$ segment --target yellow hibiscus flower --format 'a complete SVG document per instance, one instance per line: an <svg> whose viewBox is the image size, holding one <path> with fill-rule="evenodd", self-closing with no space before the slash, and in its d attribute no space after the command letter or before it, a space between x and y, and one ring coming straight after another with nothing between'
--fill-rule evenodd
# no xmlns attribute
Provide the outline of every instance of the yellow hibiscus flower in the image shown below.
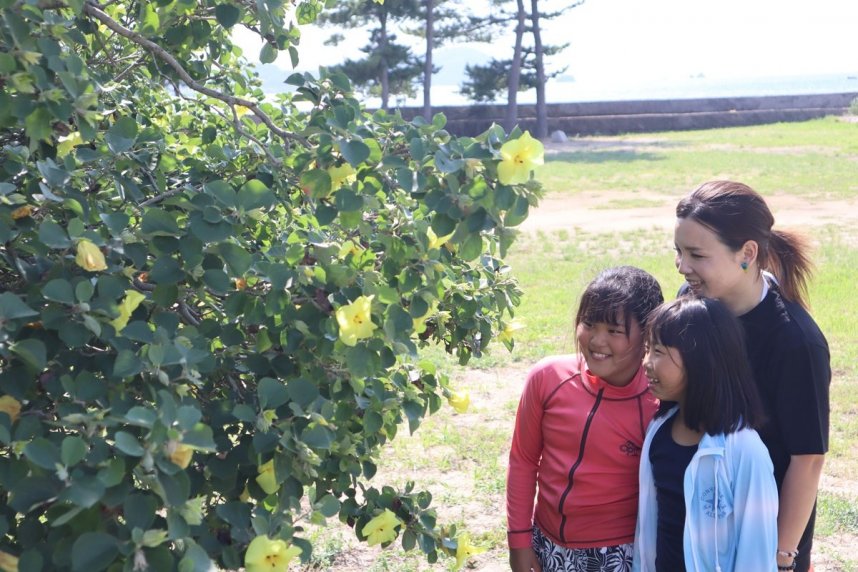
<svg viewBox="0 0 858 572"><path fill-rule="evenodd" d="M89 271L99 271L107 269L105 258L100 249L93 243L86 239L81 239L77 245L77 252L75 260L76 264L82 268Z"/></svg>
<svg viewBox="0 0 858 572"><path fill-rule="evenodd" d="M378 327L372 322L371 315L371 303L374 296L360 296L352 303L337 309L335 313L336 319L339 326L339 339L345 344L349 346L355 346L358 340L371 337L374 330Z"/></svg>
<svg viewBox="0 0 858 572"><path fill-rule="evenodd" d="M22 407L20 402L11 396L7 395L0 396L0 412L6 413L10 418L12 423L15 423L19 417Z"/></svg>
<svg viewBox="0 0 858 572"><path fill-rule="evenodd" d="M145 295L135 290L126 290L126 294L119 306L119 316L110 322L116 331L119 332L126 326L132 314L146 297Z"/></svg>
<svg viewBox="0 0 858 572"><path fill-rule="evenodd" d="M342 165L329 167L327 171L332 181L331 186L332 191L336 191L344 184L352 183L356 178L355 170L347 163L343 163Z"/></svg>
<svg viewBox="0 0 858 572"><path fill-rule="evenodd" d="M518 184L527 182L536 166L544 164L544 148L541 142L533 138L526 130L518 139L506 142L500 150L502 160L498 167L498 180L504 184Z"/></svg>
<svg viewBox="0 0 858 572"><path fill-rule="evenodd" d="M463 414L468 410L470 402L470 397L469 392L465 391L460 392L458 391L452 391L448 398L449 403L457 413Z"/></svg>
<svg viewBox="0 0 858 572"><path fill-rule="evenodd" d="M290 544L280 539L271 539L266 536L257 536L251 542L245 555L245 572L286 572L290 562L302 552L301 548Z"/></svg>
<svg viewBox="0 0 858 572"><path fill-rule="evenodd" d="M192 459L194 452L193 448L185 444L177 443L172 447L172 451L168 453L168 458L175 464L185 470L189 465ZM168 444L168 452L171 448Z"/></svg>
<svg viewBox="0 0 858 572"><path fill-rule="evenodd" d="M525 328L524 324L516 320L512 320L511 322L504 324L504 328L498 335L498 340L505 342L512 342L515 332L524 328Z"/></svg>
<svg viewBox="0 0 858 572"><path fill-rule="evenodd" d="M396 528L405 524L391 511L387 508L383 512L372 519L363 527L362 534L367 538L367 544L371 546L392 541L397 535Z"/></svg>
<svg viewBox="0 0 858 572"><path fill-rule="evenodd" d="M486 549L473 546L470 542L468 535L461 535L458 539L458 545L456 553L456 570L460 569L467 561L471 557L486 551Z"/></svg>
<svg viewBox="0 0 858 572"><path fill-rule="evenodd" d="M13 220L17 220L31 216L33 210L30 205L25 205L15 209L11 213L11 217Z"/></svg>
<svg viewBox="0 0 858 572"><path fill-rule="evenodd" d="M278 491L279 487L277 483L274 468L274 462L273 459L258 467L259 471L256 481L265 493L270 495Z"/></svg>
<svg viewBox="0 0 858 572"><path fill-rule="evenodd" d="M439 248L445 244L452 237L453 233L440 237L437 236L430 226L430 228L428 228L426 233L429 240L429 249L434 249Z"/></svg>

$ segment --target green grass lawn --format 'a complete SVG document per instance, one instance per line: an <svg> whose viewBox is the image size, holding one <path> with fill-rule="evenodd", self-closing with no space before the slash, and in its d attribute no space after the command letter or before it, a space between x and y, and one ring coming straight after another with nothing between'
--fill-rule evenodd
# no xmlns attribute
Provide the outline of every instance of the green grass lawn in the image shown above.
<svg viewBox="0 0 858 572"><path fill-rule="evenodd" d="M513 353L495 343L488 355L461 368L435 348L425 353L453 377L456 385L472 391L472 409L463 416L444 408L409 438L405 429L380 460L380 478L397 485L414 478L418 486L432 491L441 519L466 527L474 540L490 550L476 559L476 570L503 570L507 560L504 505L505 464L522 375L531 364L546 355L574 352L573 317L581 290L601 269L618 264L634 264L652 273L662 285L667 299L672 298L682 281L673 264L672 234L653 229L619 233L585 233L570 229L521 234L506 259L525 294L516 315L527 327L517 333ZM656 205L635 195L642 188L669 199L663 217L672 218L672 203L698 183L713 177L733 177L748 183L765 194L782 193L813 199L858 197L858 125L827 119L802 123L690 132L645 134L621 138L598 138L605 150L553 156L539 174L549 193L610 192L617 208L651 208ZM814 315L830 342L834 378L832 385L831 443L825 471L838 485L820 494L817 538L824 541L817 551L826 563L816 571L858 571L858 558L847 546L858 537L858 363L858 247L853 229L825 226L813 231L815 275L809 292ZM450 570L449 558L431 567L417 554L404 554L397 547L379 553L344 541L351 533L325 530L320 547L324 555L316 569L350 570ZM354 568L343 564L361 554Z"/></svg>

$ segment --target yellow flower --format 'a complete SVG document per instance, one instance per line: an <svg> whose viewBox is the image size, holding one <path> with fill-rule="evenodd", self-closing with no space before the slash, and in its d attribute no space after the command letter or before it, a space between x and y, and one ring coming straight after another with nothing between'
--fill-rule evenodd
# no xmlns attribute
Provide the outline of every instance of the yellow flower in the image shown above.
<svg viewBox="0 0 858 572"><path fill-rule="evenodd" d="M169 454L169 458L171 461L182 469L186 469L189 465L192 459L194 452L193 448L187 445L178 443Z"/></svg>
<svg viewBox="0 0 858 572"><path fill-rule="evenodd" d="M93 243L86 239L81 239L77 245L77 252L75 262L82 268L89 271L98 271L107 269L105 258L100 249Z"/></svg>
<svg viewBox="0 0 858 572"><path fill-rule="evenodd" d="M368 546L371 546L392 541L397 535L396 528L405 524L391 511L387 508L383 512L372 519L363 527L362 534L366 537Z"/></svg>
<svg viewBox="0 0 858 572"><path fill-rule="evenodd" d="M270 495L278 491L279 487L276 481L276 477L274 469L274 463L273 459L258 467L259 471L256 481L265 493Z"/></svg>
<svg viewBox="0 0 858 572"><path fill-rule="evenodd" d="M544 164L544 148L541 142L533 137L526 131L518 139L506 142L500 150L502 160L498 167L498 178L502 184L516 184L528 182L532 170L538 165Z"/></svg>
<svg viewBox="0 0 858 572"><path fill-rule="evenodd" d="M505 324L503 329L498 335L498 339L503 342L512 342L515 332L524 328L526 328L524 324L516 320L512 320L511 322Z"/></svg>
<svg viewBox="0 0 858 572"><path fill-rule="evenodd" d="M15 423L19 417L22 406L20 402L11 396L7 395L0 396L0 412L6 413L10 418L12 423Z"/></svg>
<svg viewBox="0 0 858 572"><path fill-rule="evenodd" d="M61 136L58 140L57 150L56 152L57 156L61 158L67 155L77 146L83 144L83 141L80 132L74 131L65 136Z"/></svg>
<svg viewBox="0 0 858 572"><path fill-rule="evenodd" d="M280 539L271 539L266 536L257 536L251 542L245 555L245 572L286 572L290 562L302 552L301 548L292 545Z"/></svg>
<svg viewBox="0 0 858 572"><path fill-rule="evenodd" d="M364 250L360 245L351 240L346 240L342 245L339 251L338 256L339 258L344 259L349 255L356 256L360 255Z"/></svg>
<svg viewBox="0 0 858 572"><path fill-rule="evenodd" d="M452 237L453 233L440 237L435 234L431 227L429 227L426 233L429 240L429 249L439 248L447 242Z"/></svg>
<svg viewBox="0 0 858 572"><path fill-rule="evenodd" d="M468 536L463 534L458 539L458 545L456 553L456 570L460 569L470 557L480 554L486 551L486 549L477 547L471 545Z"/></svg>
<svg viewBox="0 0 858 572"><path fill-rule="evenodd" d="M18 572L18 558L12 555L2 551L0 551L0 571L5 572Z"/></svg>
<svg viewBox="0 0 858 572"><path fill-rule="evenodd" d="M372 322L371 315L371 303L374 296L360 296L352 303L337 309L335 313L339 328L339 337L342 342L349 346L355 346L358 340L371 337L377 326Z"/></svg>
<svg viewBox="0 0 858 572"><path fill-rule="evenodd" d="M11 218L14 220L18 220L26 217L30 217L33 209L30 205L25 205L15 209L11 213Z"/></svg>
<svg viewBox="0 0 858 572"><path fill-rule="evenodd" d="M343 163L342 165L329 167L327 171L332 181L331 186L332 191L339 189L344 184L353 182L356 178L355 170L347 163Z"/></svg>
<svg viewBox="0 0 858 572"><path fill-rule="evenodd" d="M126 290L126 294L119 306L119 316L110 322L118 334L127 324L132 314L140 304L145 299L145 295L135 290Z"/></svg>
<svg viewBox="0 0 858 572"><path fill-rule="evenodd" d="M449 404L454 408L457 413L463 414L467 412L470 402L470 397L469 392L465 391L460 392L458 391L452 391L448 399Z"/></svg>

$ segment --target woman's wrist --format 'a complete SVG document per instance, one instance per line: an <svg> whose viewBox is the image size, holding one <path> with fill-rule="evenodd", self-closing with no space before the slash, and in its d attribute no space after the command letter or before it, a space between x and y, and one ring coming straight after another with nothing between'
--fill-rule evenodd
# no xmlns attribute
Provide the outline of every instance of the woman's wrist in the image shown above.
<svg viewBox="0 0 858 572"><path fill-rule="evenodd" d="M795 559L798 555L798 550L786 550L778 549L777 554L777 567L779 571L790 571L796 569L796 563Z"/></svg>

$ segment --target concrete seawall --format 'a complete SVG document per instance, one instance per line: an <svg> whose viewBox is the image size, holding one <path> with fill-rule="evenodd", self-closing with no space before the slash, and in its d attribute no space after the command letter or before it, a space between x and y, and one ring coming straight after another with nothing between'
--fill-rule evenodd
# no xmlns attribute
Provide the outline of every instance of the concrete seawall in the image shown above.
<svg viewBox="0 0 858 572"><path fill-rule="evenodd" d="M830 115L842 115L858 94L854 92L834 94L719 98L635 101L592 102L548 104L548 131L562 130L568 135L609 135L626 133L699 129L809 120ZM447 118L447 130L456 135L474 136L485 131L494 123L503 124L505 105L475 105L471 106L453 106L433 108L433 113L444 113ZM519 124L522 129L535 130L536 105L518 105ZM408 120L423 113L422 108L406 107L399 109Z"/></svg>

